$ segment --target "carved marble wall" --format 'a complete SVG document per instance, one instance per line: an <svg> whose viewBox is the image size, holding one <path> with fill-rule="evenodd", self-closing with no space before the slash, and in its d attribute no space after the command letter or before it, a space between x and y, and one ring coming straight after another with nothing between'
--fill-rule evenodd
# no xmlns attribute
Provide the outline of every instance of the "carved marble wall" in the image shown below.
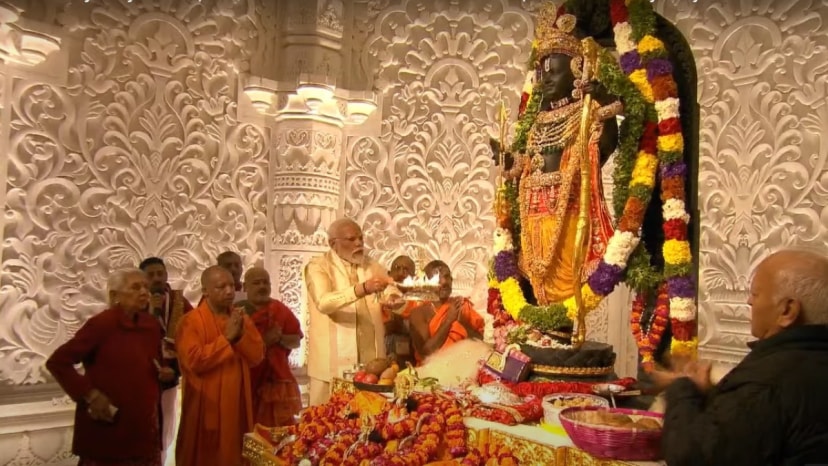
<svg viewBox="0 0 828 466"><path fill-rule="evenodd" d="M479 306L485 302L485 282L494 220L491 208L494 194L493 173L488 137L497 137L497 117L501 100L510 108L517 108L533 31L532 22L525 10L501 0L448 2L367 2L366 29L357 31L359 39L354 42L354 56L359 57L360 70L383 96L381 134L349 140L345 173L345 214L361 220L370 246L381 253L380 260L387 264L397 252L411 255L420 267L436 257L446 261L453 270L456 291L470 295Z"/></svg>
<svg viewBox="0 0 828 466"><path fill-rule="evenodd" d="M50 384L42 362L104 303L106 276L115 269L135 266L144 256L159 255L167 261L173 286L184 288L188 297L198 299L198 275L224 249L238 250L248 265L265 260L268 202L268 132L261 126L238 118L238 79L250 69L250 56L268 36L258 20L256 2L86 2L78 0L47 8L39 1L20 2L40 29L58 36L61 49L37 67L29 68L6 61L0 69L2 96L2 196L4 201L0 314L0 379L3 405L19 400L13 385ZM51 409L37 400L4 408L4 419L19 410L42 409L24 433L0 432L0 464L55 464L66 458L72 406L56 398Z"/></svg>
<svg viewBox="0 0 828 466"><path fill-rule="evenodd" d="M186 2L128 2L19 0L26 28L60 37L60 50L35 67L5 62L0 69L0 196L4 200L0 314L0 465L58 464L67 460L72 407L47 380L42 361L102 304L106 273L154 253L168 258L173 283L197 298L197 275L223 248L241 251L248 266L260 261L272 271L275 291L304 319L298 274L309 255L324 248L324 226L342 212L363 221L369 244L386 263L395 253L409 253L421 262L439 256L455 269L458 291L483 302L491 229L494 168L489 161L487 138L496 135L498 104L515 109L531 37L531 3L518 0L363 0L272 3L249 0ZM685 33L697 59L701 112L700 206L701 218L700 330L703 356L731 364L741 358L748 335L746 296L752 267L772 250L790 244L825 245L828 206L826 72L828 2L813 0L751 4L726 1L655 0L656 9ZM288 120L257 114L240 91L248 74L293 83L301 73L321 74L352 90L377 89L381 108L359 128L308 120ZM607 310L625 306L623 292L594 321L593 336L612 341L625 354L632 350L624 316ZM331 181L310 196L295 191L325 178ZM321 174L312 180L301 177L309 169ZM302 364L304 353L299 351L293 363Z"/></svg>

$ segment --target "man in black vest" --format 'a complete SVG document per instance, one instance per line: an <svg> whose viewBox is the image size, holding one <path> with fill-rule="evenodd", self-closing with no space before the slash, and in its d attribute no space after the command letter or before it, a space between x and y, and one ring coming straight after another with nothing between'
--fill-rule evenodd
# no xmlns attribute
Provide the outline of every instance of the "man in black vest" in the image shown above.
<svg viewBox="0 0 828 466"><path fill-rule="evenodd" d="M760 263L755 272L748 301L751 307L751 332L758 340L748 344L752 351L715 386L710 381L710 364L691 362L685 366L682 373L661 372L654 375L667 389L663 444L665 459L670 466L696 465L759 466L799 466L811 464L828 464L828 329L828 257L810 252L788 250L773 254Z"/></svg>

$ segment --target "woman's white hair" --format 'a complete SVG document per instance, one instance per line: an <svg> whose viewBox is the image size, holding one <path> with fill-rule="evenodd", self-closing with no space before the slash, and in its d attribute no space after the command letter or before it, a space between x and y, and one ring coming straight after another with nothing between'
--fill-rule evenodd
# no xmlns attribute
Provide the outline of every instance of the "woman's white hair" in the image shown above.
<svg viewBox="0 0 828 466"><path fill-rule="evenodd" d="M145 275L143 271L137 268L127 268L114 271L107 280L107 290L108 304L111 306L117 304L113 302L113 293L116 292L124 291L128 277L135 275Z"/></svg>
<svg viewBox="0 0 828 466"><path fill-rule="evenodd" d="M803 324L818 325L828 325L828 256L809 250L787 250L776 254L785 255L786 262L775 271L774 292L777 299L797 299L801 304L801 318Z"/></svg>

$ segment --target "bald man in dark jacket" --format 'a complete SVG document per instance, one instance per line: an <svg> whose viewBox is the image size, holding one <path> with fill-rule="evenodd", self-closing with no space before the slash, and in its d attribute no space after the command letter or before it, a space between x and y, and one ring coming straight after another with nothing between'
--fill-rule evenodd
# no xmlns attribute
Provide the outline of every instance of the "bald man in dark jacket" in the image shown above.
<svg viewBox="0 0 828 466"><path fill-rule="evenodd" d="M654 377L669 385L666 392L667 403L663 439L664 456L669 466L765 466L798 466L828 464L828 258L810 252L784 251L770 256L758 266L751 288L749 303L751 307L751 332L758 340L749 344L751 353L715 386L710 384L710 365L702 363L689 363L682 374L658 373Z"/></svg>

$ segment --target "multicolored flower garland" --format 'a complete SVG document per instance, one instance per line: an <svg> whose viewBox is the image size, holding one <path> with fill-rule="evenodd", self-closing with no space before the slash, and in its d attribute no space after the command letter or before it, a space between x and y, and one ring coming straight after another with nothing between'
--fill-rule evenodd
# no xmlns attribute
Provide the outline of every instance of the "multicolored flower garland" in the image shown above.
<svg viewBox="0 0 828 466"><path fill-rule="evenodd" d="M686 167L682 160L683 146L678 110L678 93L664 45L654 37L655 15L648 0L628 0L629 10L624 0L610 0L611 16L623 74L614 59L604 50L600 62L598 79L614 94L621 97L625 106L615 178L615 200L618 225L596 270L582 287L585 310L590 312L623 280L642 293L660 281L640 240L639 234L660 166L665 240L663 253L666 265L664 273L670 298L669 313L673 330L672 354L695 355L697 341L694 336L696 328L695 288L692 278L692 256L687 236L688 215L684 205ZM513 247L497 251L490 275L490 297L498 298L509 315L542 331L548 331L571 325L577 313L574 298L546 306L528 305L518 282L517 263ZM526 93L525 88L512 153L525 151L526 139L539 110L539 92ZM506 198L511 210L512 232L518 237L520 229L515 181L506 185ZM662 326L651 327L646 335L660 340L664 330ZM641 343L644 359L653 359L644 355L651 345ZM537 57L533 50L533 65Z"/></svg>
<svg viewBox="0 0 828 466"><path fill-rule="evenodd" d="M680 120L678 90L672 75L673 69L663 42L655 37L655 15L648 0L610 0L610 15L622 69L648 102L654 104L658 123L648 122L646 131L655 132L657 136L655 147L658 157L657 163L660 167L665 241L662 250L665 262L664 276L670 301L669 312L673 337L670 354L695 357L697 347L696 322L695 284L692 275L692 252L687 236L688 225L690 218L685 206L685 179L687 175L687 168L683 160L684 143Z"/></svg>

